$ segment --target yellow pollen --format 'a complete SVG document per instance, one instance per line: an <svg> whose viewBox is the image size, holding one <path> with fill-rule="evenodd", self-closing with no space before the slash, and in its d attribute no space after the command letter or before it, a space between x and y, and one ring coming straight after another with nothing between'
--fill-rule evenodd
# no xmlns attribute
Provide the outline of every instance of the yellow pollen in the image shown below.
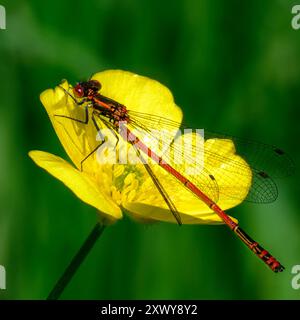
<svg viewBox="0 0 300 320"><path fill-rule="evenodd" d="M124 171L125 170L123 165L118 165L113 167L115 168L114 169L113 174L115 178L116 178L122 175Z"/></svg>
<svg viewBox="0 0 300 320"><path fill-rule="evenodd" d="M135 174L133 173L129 173L126 177L124 181L124 185L128 185L133 182L133 181L135 178Z"/></svg>
<svg viewBox="0 0 300 320"><path fill-rule="evenodd" d="M121 201L121 195L119 191L117 190L115 186L112 186L111 189L111 195L113 200L119 205L120 205Z"/></svg>
<svg viewBox="0 0 300 320"><path fill-rule="evenodd" d="M128 195L128 202L132 202L134 199L136 195L136 190L131 190Z"/></svg>

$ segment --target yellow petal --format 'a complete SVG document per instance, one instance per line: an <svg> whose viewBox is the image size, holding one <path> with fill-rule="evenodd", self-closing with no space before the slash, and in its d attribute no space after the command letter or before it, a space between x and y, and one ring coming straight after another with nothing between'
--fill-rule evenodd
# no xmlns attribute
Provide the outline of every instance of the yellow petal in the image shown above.
<svg viewBox="0 0 300 320"><path fill-rule="evenodd" d="M158 221L177 223L177 222L172 214L168 209L160 207L153 206L141 203L125 203L123 206L129 216L138 221L144 223ZM195 212L190 211L188 212L180 212L180 216L183 224L224 224L220 217L216 214L207 211L211 210L204 210L200 213L196 206L195 208ZM238 222L235 218L231 217L236 223Z"/></svg>
<svg viewBox="0 0 300 320"><path fill-rule="evenodd" d="M83 172L77 170L63 159L47 152L37 151L30 151L29 155L36 164L61 181L80 199L84 202L98 209L105 218L112 222L118 219L122 218L122 213L119 207L110 199L101 192L101 185L97 184L90 176Z"/></svg>
<svg viewBox="0 0 300 320"><path fill-rule="evenodd" d="M102 84L101 93L102 94L119 102L125 105L127 109L147 114L157 115L180 123L182 119L182 111L175 103L172 94L169 89L157 81L144 76L141 76L127 71L117 70L108 70L94 74L92 78L97 80Z"/></svg>
<svg viewBox="0 0 300 320"><path fill-rule="evenodd" d="M65 116L81 120L85 119L85 114L84 110L76 105L70 96L66 94L62 88L68 91L69 89L69 85L66 80L60 85L62 86L54 89L48 89L41 93L40 98L47 112L58 137L66 152L77 168L80 168L80 164L86 155L88 155L98 142L96 140L96 133L91 125L85 125L69 119L61 117L59 116ZM88 139L87 137L93 137Z"/></svg>

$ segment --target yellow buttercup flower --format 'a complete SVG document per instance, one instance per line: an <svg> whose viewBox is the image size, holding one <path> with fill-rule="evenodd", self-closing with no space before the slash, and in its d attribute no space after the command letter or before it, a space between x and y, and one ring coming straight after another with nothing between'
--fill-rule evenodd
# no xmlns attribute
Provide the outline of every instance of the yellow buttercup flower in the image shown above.
<svg viewBox="0 0 300 320"><path fill-rule="evenodd" d="M70 96L61 87L72 94L68 82L64 81L60 86L44 91L40 97L60 141L74 165L52 154L41 151L30 151L29 155L36 164L61 181L79 198L86 203L96 208L105 219L106 223L111 223L122 218L123 212L125 212L135 219L142 222L155 221L176 222L159 192L142 164L100 163L96 152L84 162L83 171L80 170L81 161L97 147L96 131L92 121L86 125L69 119L55 116L61 115L78 119L84 119L85 115L84 108L78 106ZM122 103L130 110L156 115L180 123L182 119L181 109L175 104L171 92L164 86L158 82L132 73L119 70L109 70L95 74L92 78L98 80L102 85L101 94ZM232 174L232 182L228 173L224 182L222 179L222 171L234 164L242 164L239 170L244 170L242 187L236 200L234 196L230 199L220 192L218 204L223 210L236 206L247 196L251 183L251 172L245 161L236 154L233 142L227 139L211 139L204 142L204 167L209 167L209 171L214 175L220 191L230 188L234 189L234 170L229 170ZM221 219L199 199L186 189L169 174L157 165L152 165L152 169L171 197L174 202L184 224L215 224L222 223ZM217 143L227 159L210 165L210 149ZM103 153L109 153L109 149L103 149ZM186 165L182 163L182 168Z"/></svg>

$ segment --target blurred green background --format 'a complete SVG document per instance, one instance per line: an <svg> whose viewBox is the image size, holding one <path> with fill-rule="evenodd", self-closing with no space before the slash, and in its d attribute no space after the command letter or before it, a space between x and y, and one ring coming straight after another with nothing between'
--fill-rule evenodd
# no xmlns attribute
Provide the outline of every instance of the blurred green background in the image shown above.
<svg viewBox="0 0 300 320"><path fill-rule="evenodd" d="M290 153L297 165L300 161L299 142L300 32L291 28L291 9L295 1L274 0L232 1L188 0L166 1L113 0L73 1L66 0L38 1L2 1L7 10L7 30L0 30L0 145L1 149L0 174L0 263L7 268L7 290L0 290L0 299L44 299L96 222L95 210L82 203L60 183L33 164L26 153L32 149L45 150L67 158L38 99L40 92L66 78L72 82L85 79L95 72L112 68L129 70L159 80L171 89L177 102L183 109L186 122L193 126L236 135L278 145ZM237 217L244 228L282 261L286 268L283 274L273 274L223 226L182 226L160 224L149 226L138 224L126 218L107 229L62 296L65 299L299 299L300 291L291 288L292 266L300 263L299 172L292 177L278 181L280 195L275 203L268 205L243 204L229 212Z"/></svg>

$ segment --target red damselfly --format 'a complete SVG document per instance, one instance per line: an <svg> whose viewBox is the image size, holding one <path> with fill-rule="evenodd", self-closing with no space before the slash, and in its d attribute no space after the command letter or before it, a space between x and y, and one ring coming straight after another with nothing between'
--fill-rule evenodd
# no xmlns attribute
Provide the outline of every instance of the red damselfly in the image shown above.
<svg viewBox="0 0 300 320"><path fill-rule="evenodd" d="M91 80L78 83L73 89L73 95L62 87L60 88L73 99L76 105L82 106L85 111L84 120L69 116L56 114L55 117L64 118L87 125L91 119L95 129L98 133L104 126L113 131L118 143L120 136L134 147L140 159L144 156L149 157L164 170L182 184L182 186L196 196L218 215L229 228L263 261L275 272L281 272L285 268L271 254L244 232L237 223L228 216L217 203L219 194L227 195L228 199L241 197L244 201L244 193L240 191L246 188L241 175L251 174L251 187L247 192L246 201L261 203L273 202L277 197L277 188L273 178L289 175L293 169L293 163L287 154L280 149L273 146L251 141L247 141L232 136L213 133L205 131L205 139L211 139L215 143L206 150L210 162L208 167L195 168L197 174L193 176L180 171L167 154L160 155L148 147L147 143L132 129L149 134L152 140L158 140L151 130L159 126L170 130L177 129L182 125L174 121L157 116L138 112L130 110L130 106L126 106L112 99L101 94L101 84L96 80ZM181 224L181 218L175 204L153 171L150 165L145 161L144 166L178 224ZM226 150L221 150L217 139L224 139L231 140L234 144L238 155L246 159L245 163L226 158ZM219 188L217 180L214 175L210 173L210 167L217 167L222 162L230 162L230 166L218 167L223 181L229 180L230 188ZM84 162L100 148L101 142L83 158L80 164L82 171ZM169 147L174 154L179 153L175 144L170 143ZM189 152L186 156L195 152L193 144ZM170 133L167 141L174 141ZM249 174L245 169L250 168Z"/></svg>

